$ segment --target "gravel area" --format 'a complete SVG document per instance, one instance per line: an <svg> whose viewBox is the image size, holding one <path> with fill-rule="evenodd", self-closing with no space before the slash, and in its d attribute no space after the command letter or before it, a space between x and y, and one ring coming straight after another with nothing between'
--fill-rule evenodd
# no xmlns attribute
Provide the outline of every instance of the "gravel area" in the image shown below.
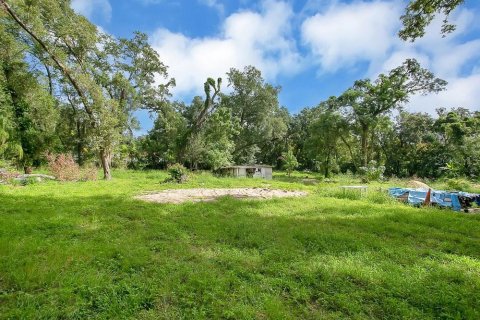
<svg viewBox="0 0 480 320"><path fill-rule="evenodd" d="M295 191L275 190L263 188L245 188L223 189L212 189L199 188L195 189L183 189L165 190L160 192L137 196L134 198L141 200L159 203L181 203L191 201L196 202L209 201L213 201L219 197L230 196L241 199L243 198L258 199L267 199L289 197L299 197L306 196L308 193L301 191Z"/></svg>

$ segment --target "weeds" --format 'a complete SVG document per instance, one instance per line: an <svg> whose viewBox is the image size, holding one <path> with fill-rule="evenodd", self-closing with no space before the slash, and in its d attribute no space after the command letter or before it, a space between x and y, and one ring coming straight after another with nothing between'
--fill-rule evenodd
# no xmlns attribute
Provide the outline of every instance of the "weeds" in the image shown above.
<svg viewBox="0 0 480 320"><path fill-rule="evenodd" d="M164 171L115 171L111 181L47 183L29 185L23 188L0 185L0 318L11 319L108 319L222 319L434 319L443 318L480 319L477 303L480 287L480 217L429 208L418 209L391 201L380 188L388 187L372 182L364 196L354 193L344 195L338 185L356 183L340 177L338 184L322 182L308 187L300 181L305 177L295 172L290 178L278 173L272 180L217 178L207 173L194 174L181 188L266 187L280 189L309 191L309 197L260 201L225 198L210 203L154 204L133 200L134 195L173 187L157 183L169 175Z"/></svg>
<svg viewBox="0 0 480 320"><path fill-rule="evenodd" d="M93 165L89 165L82 169L75 161L71 154L61 154L57 155L51 154L47 154L48 167L49 171L60 181L82 181L97 180L98 174L98 169Z"/></svg>

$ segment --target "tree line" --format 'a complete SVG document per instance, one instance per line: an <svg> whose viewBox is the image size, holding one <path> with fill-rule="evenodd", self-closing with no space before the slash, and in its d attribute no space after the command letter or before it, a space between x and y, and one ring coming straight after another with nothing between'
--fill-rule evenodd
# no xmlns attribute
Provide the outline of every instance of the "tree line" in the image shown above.
<svg viewBox="0 0 480 320"><path fill-rule="evenodd" d="M295 114L279 104L278 95L281 89L266 82L254 66L230 69L225 78L207 78L204 84L204 95L195 97L189 104L171 99L170 91L176 81L168 76L167 67L149 44L146 34L137 32L130 38L117 38L100 31L84 17L72 11L69 0L20 1L0 0L0 136L0 163L14 163L17 167L26 169L44 164L48 153L71 153L79 165L94 162L102 167L106 180L111 177L111 167L150 168L164 168L171 164L180 163L193 169L215 169L232 164L261 163L281 167L287 162L296 164L298 169L318 171L327 176L338 173L356 172L368 166L384 166L387 175L434 177L445 175L479 176L480 113L460 108L450 110L438 109L436 117L423 113L410 113L402 109L414 94L434 94L445 89L447 83L423 67L415 59L407 59L403 64L373 80L365 79L356 81L345 92ZM133 134L139 125L133 114L138 109L149 110L155 117L154 126L145 136L137 137Z"/></svg>

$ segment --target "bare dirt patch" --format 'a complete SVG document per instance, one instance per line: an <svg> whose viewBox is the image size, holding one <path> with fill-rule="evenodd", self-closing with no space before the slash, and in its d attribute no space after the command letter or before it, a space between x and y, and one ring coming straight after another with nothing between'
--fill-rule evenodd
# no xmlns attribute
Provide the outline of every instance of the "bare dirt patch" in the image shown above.
<svg viewBox="0 0 480 320"><path fill-rule="evenodd" d="M414 180L412 180L408 182L407 186L411 188L412 188L427 189L425 190L431 189L431 187L424 183L420 181Z"/></svg>
<svg viewBox="0 0 480 320"><path fill-rule="evenodd" d="M229 196L240 199L246 198L255 199L267 199L289 197L299 197L306 196L308 192L296 191L275 190L263 188L244 188L222 189L211 189L199 188L197 189L183 189L165 190L160 192L137 196L134 198L145 201L160 203L181 203L189 201L197 202L208 201L213 201L220 197Z"/></svg>

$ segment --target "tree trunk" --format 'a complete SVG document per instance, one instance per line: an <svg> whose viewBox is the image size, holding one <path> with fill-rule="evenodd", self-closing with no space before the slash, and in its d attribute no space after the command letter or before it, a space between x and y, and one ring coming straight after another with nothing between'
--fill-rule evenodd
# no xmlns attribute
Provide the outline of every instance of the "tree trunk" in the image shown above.
<svg viewBox="0 0 480 320"><path fill-rule="evenodd" d="M362 161L364 167L368 166L368 145L369 127L366 125L362 125L361 141L362 151Z"/></svg>
<svg viewBox="0 0 480 320"><path fill-rule="evenodd" d="M345 145L346 145L350 155L352 162L353 166L354 164L355 172L359 166L356 158L353 153L352 148L351 146L343 136L344 135L340 135L340 138Z"/></svg>
<svg viewBox="0 0 480 320"><path fill-rule="evenodd" d="M111 178L111 171L110 167L111 157L111 153L105 150L106 149L101 149L100 154L100 158L104 174L104 179L106 180L110 180Z"/></svg>
<svg viewBox="0 0 480 320"><path fill-rule="evenodd" d="M83 147L81 143L77 143L76 149L77 153L77 161L79 166L83 166L83 153L82 151Z"/></svg>
<svg viewBox="0 0 480 320"><path fill-rule="evenodd" d="M77 160L79 165L82 166L83 164L83 147L81 131L81 125L78 120L77 122L76 120L77 134L77 138L78 140L76 148L77 154Z"/></svg>
<svg viewBox="0 0 480 320"><path fill-rule="evenodd" d="M327 158L325 164L326 162L325 167L324 174L325 178L328 178L329 177L329 173L330 157L330 152L328 152Z"/></svg>

